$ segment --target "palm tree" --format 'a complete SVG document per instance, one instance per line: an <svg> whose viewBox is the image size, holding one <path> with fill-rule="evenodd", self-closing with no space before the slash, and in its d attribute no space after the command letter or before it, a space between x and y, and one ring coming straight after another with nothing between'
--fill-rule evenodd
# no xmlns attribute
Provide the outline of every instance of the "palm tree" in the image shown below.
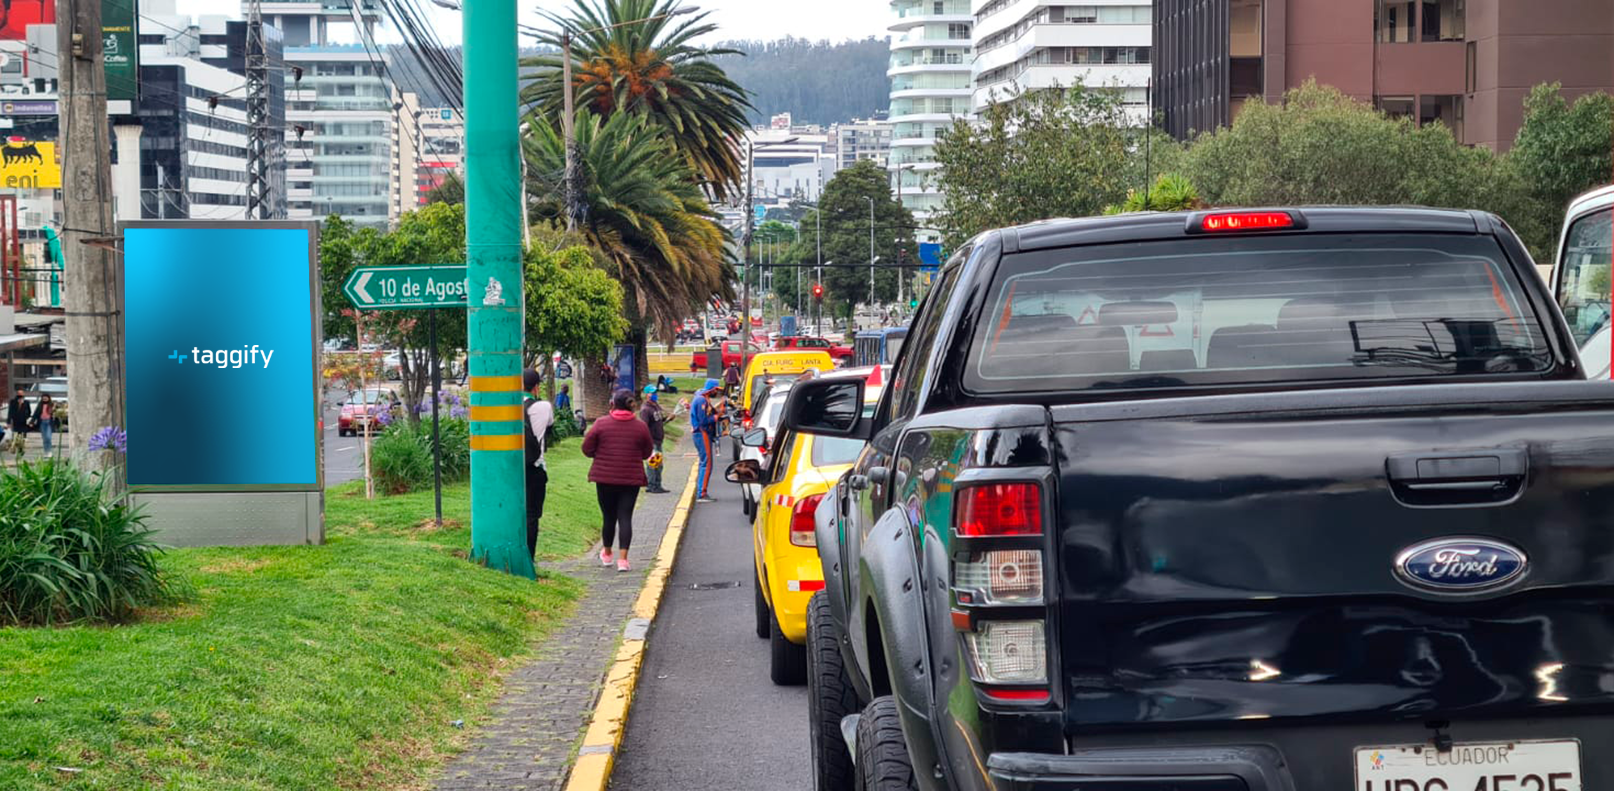
<svg viewBox="0 0 1614 791"><path fill-rule="evenodd" d="M727 259L729 239L685 162L645 117L630 113L617 113L603 119L579 108L575 121L576 149L581 181L579 192L584 212L577 229L603 254L624 290L624 306L631 324L630 338L643 356L647 325L665 338L670 338L678 325L713 294L726 294L733 270ZM535 221L562 219L561 181L564 171L564 141L553 125L529 121L522 145L528 166L528 187Z"/></svg>
<svg viewBox="0 0 1614 791"><path fill-rule="evenodd" d="M743 135L751 107L745 91L710 60L716 55L744 54L732 49L708 49L690 42L717 29L716 25L705 21L710 11L687 16L679 12L680 0L575 0L571 18L544 11L545 17L572 36L573 82L577 107L606 118L624 110L645 116L666 135L717 200L727 200L743 182L743 161L736 141ZM553 123L558 123L562 107L561 32L538 34L538 42L557 51L522 60L522 67L537 70L522 89L522 102Z"/></svg>

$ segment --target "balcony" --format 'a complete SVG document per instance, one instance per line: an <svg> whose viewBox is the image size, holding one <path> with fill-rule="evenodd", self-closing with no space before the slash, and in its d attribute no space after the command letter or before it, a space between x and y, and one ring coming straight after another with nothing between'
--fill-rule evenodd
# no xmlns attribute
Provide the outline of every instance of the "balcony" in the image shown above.
<svg viewBox="0 0 1614 791"><path fill-rule="evenodd" d="M893 6L896 19L887 29L894 33L900 33L927 23L949 23L972 24L974 19L969 7L969 3L964 0L923 0L919 2L902 2L898 1Z"/></svg>

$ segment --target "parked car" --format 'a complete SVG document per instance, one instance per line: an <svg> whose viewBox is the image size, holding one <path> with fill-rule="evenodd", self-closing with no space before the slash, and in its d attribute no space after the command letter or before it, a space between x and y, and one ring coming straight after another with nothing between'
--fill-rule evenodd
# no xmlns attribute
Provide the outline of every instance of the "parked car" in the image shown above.
<svg viewBox="0 0 1614 791"><path fill-rule="evenodd" d="M1568 323L1589 378L1610 379L1610 361L1614 343L1610 322L1610 267L1614 260L1614 184L1585 194L1572 201L1566 214L1551 279L1558 303Z"/></svg>
<svg viewBox="0 0 1614 791"><path fill-rule="evenodd" d="M854 352L852 347L834 343L822 337L804 336L786 336L778 338L773 348L777 350L802 349L817 349L825 351L832 357L837 365L847 363L852 359Z"/></svg>
<svg viewBox="0 0 1614 791"><path fill-rule="evenodd" d="M806 613L810 597L825 585L816 545L814 517L816 508L831 484L850 468L862 449L861 439L821 436L805 433L781 432L775 437L759 426L744 434L748 451L753 446L772 447L772 454L738 461L725 474L731 480L755 479L762 488L756 500L753 528L753 556L756 586L754 601L756 635L770 640L770 677L776 685L798 685L805 680ZM881 388L879 368L832 371L824 376L865 378L864 411L871 414Z"/></svg>
<svg viewBox="0 0 1614 791"><path fill-rule="evenodd" d="M785 410L784 431L868 441L814 513L825 587L808 605L807 674L813 771L817 788L994 790L1105 789L1596 789L1613 786L1614 692L1614 544L1614 383L1585 381L1572 336L1518 238L1493 214L1404 208L1293 208L1128 215L1041 223L977 235L940 270L873 416L862 417L863 382L832 377L797 383Z"/></svg>
<svg viewBox="0 0 1614 791"><path fill-rule="evenodd" d="M374 412L378 405L389 404L397 398L396 394L392 389L371 387L363 390L352 390L342 404L338 418L338 436L355 436L361 431L372 430L375 423Z"/></svg>

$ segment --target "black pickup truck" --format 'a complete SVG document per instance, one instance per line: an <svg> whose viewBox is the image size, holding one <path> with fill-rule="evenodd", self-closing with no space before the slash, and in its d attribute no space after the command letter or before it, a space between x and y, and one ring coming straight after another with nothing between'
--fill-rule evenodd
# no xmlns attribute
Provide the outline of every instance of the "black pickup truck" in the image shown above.
<svg viewBox="0 0 1614 791"><path fill-rule="evenodd" d="M815 525L827 586L810 604L808 642L812 747L816 788L1110 791L1601 791L1614 790L1614 388L1585 378L1564 321L1515 235L1492 214L1401 208L1308 208L1139 215L1048 222L984 233L958 252L938 273L873 416L861 416L862 382L826 379L797 385L785 410L790 429L869 440L859 461L822 502Z"/></svg>

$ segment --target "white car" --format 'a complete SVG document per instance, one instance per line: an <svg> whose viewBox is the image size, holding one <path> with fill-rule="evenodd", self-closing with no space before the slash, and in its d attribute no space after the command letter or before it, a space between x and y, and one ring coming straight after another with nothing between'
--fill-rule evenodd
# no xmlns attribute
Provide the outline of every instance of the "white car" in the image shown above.
<svg viewBox="0 0 1614 791"><path fill-rule="evenodd" d="M756 413L749 428L754 429L759 428L763 429L770 444L775 439L785 403L792 386L788 381L768 386L760 398ZM763 487L759 484L742 484L743 498L742 508L747 517L755 516L757 502ZM767 467L766 449L741 445L739 459L753 459ZM744 427L735 430L743 433Z"/></svg>
<svg viewBox="0 0 1614 791"><path fill-rule="evenodd" d="M1614 184L1587 193L1571 201L1561 234L1551 280L1554 294L1574 336L1587 377L1591 379L1609 379L1611 374L1611 352L1614 339L1611 335L1610 262L1614 257Z"/></svg>

